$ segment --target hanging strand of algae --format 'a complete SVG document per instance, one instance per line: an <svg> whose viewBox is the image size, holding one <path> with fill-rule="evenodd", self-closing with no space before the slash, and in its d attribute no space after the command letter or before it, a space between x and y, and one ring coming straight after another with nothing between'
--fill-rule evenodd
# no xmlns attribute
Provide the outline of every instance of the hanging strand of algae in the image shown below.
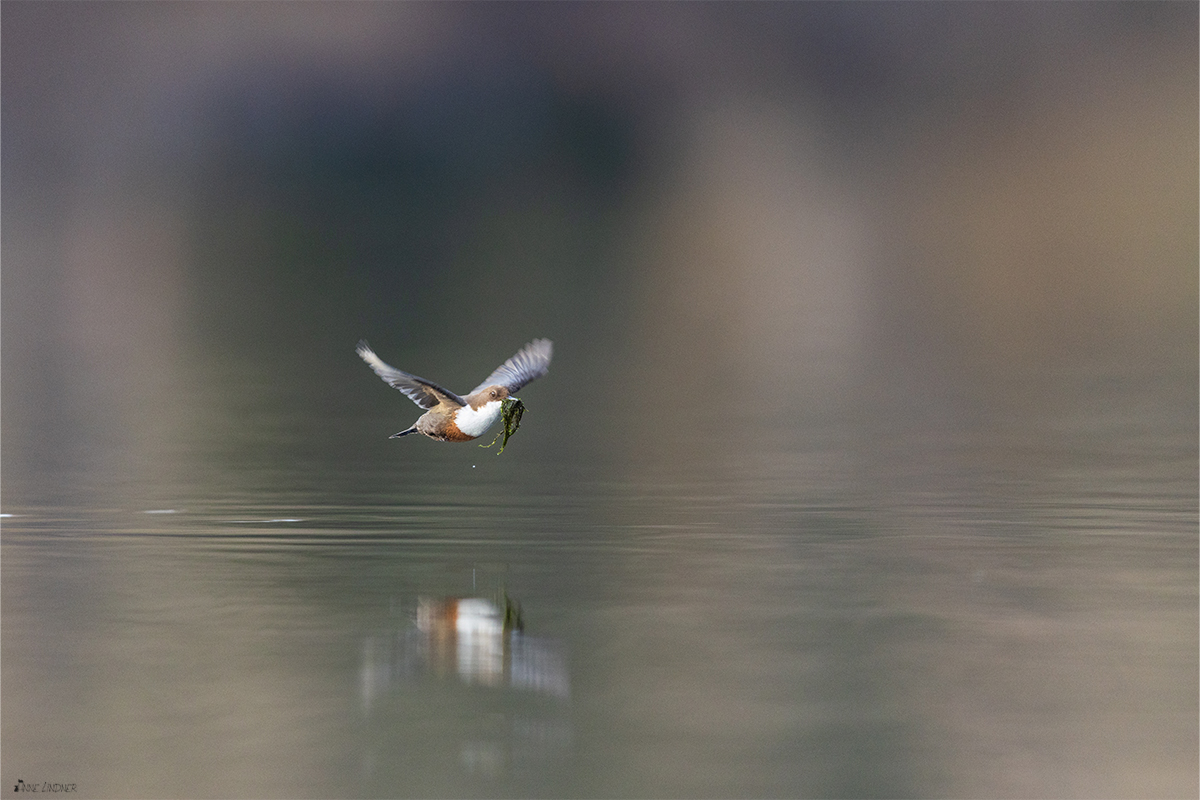
<svg viewBox="0 0 1200 800"><path fill-rule="evenodd" d="M525 409L524 403L520 399L506 398L502 401L501 414L503 429L491 443L479 446L485 448L489 448L502 438L501 445L496 455L502 454L509 438L516 433Z"/></svg>

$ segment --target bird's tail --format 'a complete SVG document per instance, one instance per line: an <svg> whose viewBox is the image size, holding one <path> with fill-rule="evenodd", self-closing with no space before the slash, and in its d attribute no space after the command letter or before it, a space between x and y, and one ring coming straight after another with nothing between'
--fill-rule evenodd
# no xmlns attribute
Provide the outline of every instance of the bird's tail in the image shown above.
<svg viewBox="0 0 1200 800"><path fill-rule="evenodd" d="M417 426L415 425L408 429L394 434L388 438L398 438L410 434L417 432Z"/></svg>

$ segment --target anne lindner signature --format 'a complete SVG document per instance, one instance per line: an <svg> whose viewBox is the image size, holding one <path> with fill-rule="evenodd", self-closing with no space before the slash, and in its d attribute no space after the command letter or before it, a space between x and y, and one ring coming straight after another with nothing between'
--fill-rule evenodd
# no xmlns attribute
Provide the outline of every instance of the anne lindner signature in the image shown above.
<svg viewBox="0 0 1200 800"><path fill-rule="evenodd" d="M14 788L13 792L24 792L65 793L72 793L77 791L76 784L72 783L45 782L39 783L35 782L27 783L19 778Z"/></svg>

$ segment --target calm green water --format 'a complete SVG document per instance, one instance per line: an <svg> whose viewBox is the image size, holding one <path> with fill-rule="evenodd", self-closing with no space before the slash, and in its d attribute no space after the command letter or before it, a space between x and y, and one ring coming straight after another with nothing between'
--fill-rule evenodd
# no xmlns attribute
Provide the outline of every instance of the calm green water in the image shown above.
<svg viewBox="0 0 1200 800"><path fill-rule="evenodd" d="M533 415L502 457L421 440L382 441L357 457L228 462L192 452L156 481L92 469L8 470L3 527L4 773L7 780L76 783L79 797L546 796L1180 796L1195 788L1197 727L1197 552L1194 442L1145 430L1101 437L1079 430L1048 437L980 434L865 442L833 434L817 444L732 450L727 457L601 465L542 446ZM505 597L520 605L524 631L417 625L430 600ZM370 436L372 420L329 434Z"/></svg>

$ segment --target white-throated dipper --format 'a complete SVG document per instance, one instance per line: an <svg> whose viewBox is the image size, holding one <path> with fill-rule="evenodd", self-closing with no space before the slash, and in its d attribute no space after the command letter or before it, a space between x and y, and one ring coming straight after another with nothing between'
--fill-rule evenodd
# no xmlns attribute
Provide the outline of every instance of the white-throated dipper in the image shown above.
<svg viewBox="0 0 1200 800"><path fill-rule="evenodd" d="M388 365L373 352L365 340L359 342L356 351L385 382L399 390L427 411L409 428L394 434L389 438L396 438L412 433L420 433L439 441L461 442L473 440L483 434L500 416L503 400L513 395L525 385L547 373L552 354L552 341L536 338L498 368L464 398L436 384Z"/></svg>

